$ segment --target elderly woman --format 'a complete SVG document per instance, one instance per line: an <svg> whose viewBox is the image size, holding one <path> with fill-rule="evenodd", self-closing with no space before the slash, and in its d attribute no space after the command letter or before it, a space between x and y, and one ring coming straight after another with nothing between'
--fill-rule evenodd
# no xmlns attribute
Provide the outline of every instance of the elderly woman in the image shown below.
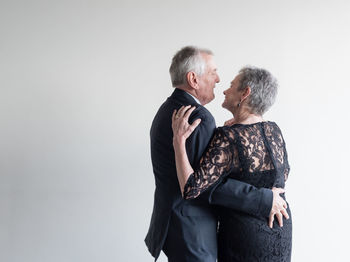
<svg viewBox="0 0 350 262"><path fill-rule="evenodd" d="M175 154L178 179L184 199L194 199L209 188L215 187L225 179L229 177L249 183L259 188L270 188L277 187L284 188L289 172L289 167L285 145L281 131L275 122L264 121L263 114L273 105L277 92L277 81L267 70L257 68L244 67L231 83L230 88L224 91L225 99L222 106L231 112L234 117L231 125L218 128L215 133L206 151L202 157L198 169L194 171L188 160L185 145L186 140L201 121L197 119L190 125L187 120L194 109L189 106L180 108L178 112L173 113L173 142ZM285 220L283 227L274 226L271 221L270 228L265 218L252 216L244 213L222 208L220 214L219 241L219 261L290 261L291 257L292 231L292 224L291 219ZM285 211L290 215L289 206Z"/></svg>

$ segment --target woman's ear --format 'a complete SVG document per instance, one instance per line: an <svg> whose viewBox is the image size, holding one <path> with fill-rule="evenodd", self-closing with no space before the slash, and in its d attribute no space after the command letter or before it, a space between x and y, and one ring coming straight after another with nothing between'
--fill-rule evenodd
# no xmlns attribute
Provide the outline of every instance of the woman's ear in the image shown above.
<svg viewBox="0 0 350 262"><path fill-rule="evenodd" d="M251 92L251 88L248 86L244 89L241 99L241 101L243 101L249 96Z"/></svg>
<svg viewBox="0 0 350 262"><path fill-rule="evenodd" d="M198 80L197 76L195 72L188 72L186 75L187 81L189 86L193 88L193 89L197 89L199 88L198 85Z"/></svg>

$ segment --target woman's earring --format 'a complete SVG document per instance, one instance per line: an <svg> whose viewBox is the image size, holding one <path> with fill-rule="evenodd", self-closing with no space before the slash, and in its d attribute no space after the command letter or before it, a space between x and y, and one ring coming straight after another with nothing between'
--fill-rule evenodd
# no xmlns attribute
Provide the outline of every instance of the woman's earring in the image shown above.
<svg viewBox="0 0 350 262"><path fill-rule="evenodd" d="M238 106L239 108L242 101L241 99L239 103L238 102Z"/></svg>

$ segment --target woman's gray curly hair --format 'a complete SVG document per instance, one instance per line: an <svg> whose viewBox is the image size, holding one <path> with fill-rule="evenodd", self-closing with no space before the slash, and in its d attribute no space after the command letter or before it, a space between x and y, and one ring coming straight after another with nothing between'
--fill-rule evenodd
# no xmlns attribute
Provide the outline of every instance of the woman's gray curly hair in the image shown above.
<svg viewBox="0 0 350 262"><path fill-rule="evenodd" d="M248 66L243 68L239 71L240 79L240 84L237 90L243 90L249 86L251 90L247 103L251 110L255 114L262 115L274 104L277 93L278 83L274 76L268 71L264 69Z"/></svg>

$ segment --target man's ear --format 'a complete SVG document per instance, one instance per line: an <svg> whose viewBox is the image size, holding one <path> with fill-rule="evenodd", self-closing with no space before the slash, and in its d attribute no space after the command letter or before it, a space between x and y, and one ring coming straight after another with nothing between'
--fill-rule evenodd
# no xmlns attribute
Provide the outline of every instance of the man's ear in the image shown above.
<svg viewBox="0 0 350 262"><path fill-rule="evenodd" d="M189 86L193 88L193 89L197 89L199 88L198 85L198 80L197 76L195 72L188 72L186 76L187 81Z"/></svg>
<svg viewBox="0 0 350 262"><path fill-rule="evenodd" d="M241 101L244 101L251 93L251 89L248 85L244 90L241 98Z"/></svg>

